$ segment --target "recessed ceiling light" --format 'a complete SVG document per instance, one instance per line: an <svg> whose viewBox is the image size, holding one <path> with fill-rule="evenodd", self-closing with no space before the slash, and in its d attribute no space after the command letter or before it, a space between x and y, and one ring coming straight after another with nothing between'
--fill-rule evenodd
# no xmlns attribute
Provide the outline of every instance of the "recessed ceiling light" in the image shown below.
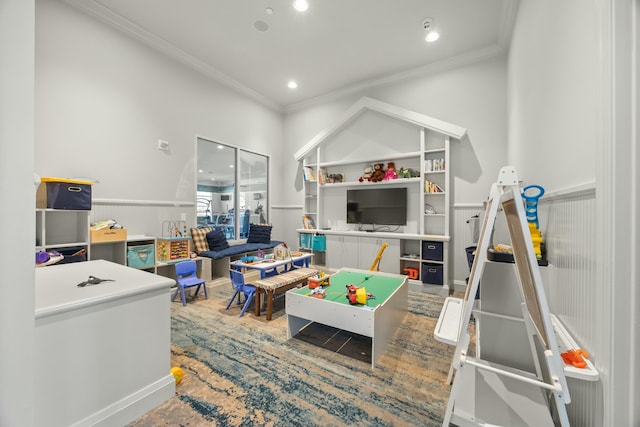
<svg viewBox="0 0 640 427"><path fill-rule="evenodd" d="M201 173L205 172L201 169L197 171L200 173Z"/></svg>
<svg viewBox="0 0 640 427"><path fill-rule="evenodd" d="M293 80L290 80L287 84L287 86L291 89L296 89L298 86L297 82Z"/></svg>
<svg viewBox="0 0 640 427"><path fill-rule="evenodd" d="M293 3L293 7L298 11L303 12L307 10L309 6L307 0L295 0Z"/></svg>
<svg viewBox="0 0 640 427"><path fill-rule="evenodd" d="M224 149L224 146L223 145L218 145L218 149L222 149L220 150Z"/></svg>
<svg viewBox="0 0 640 427"><path fill-rule="evenodd" d="M228 166L231 168L234 168L234 165L232 164Z"/></svg>
<svg viewBox="0 0 640 427"><path fill-rule="evenodd" d="M265 11L268 15L272 15L274 13L274 9L270 7L267 7L265 10Z"/></svg>
<svg viewBox="0 0 640 427"><path fill-rule="evenodd" d="M428 42L434 42L438 40L440 36L438 32L434 31L430 31L425 37L425 40Z"/></svg>

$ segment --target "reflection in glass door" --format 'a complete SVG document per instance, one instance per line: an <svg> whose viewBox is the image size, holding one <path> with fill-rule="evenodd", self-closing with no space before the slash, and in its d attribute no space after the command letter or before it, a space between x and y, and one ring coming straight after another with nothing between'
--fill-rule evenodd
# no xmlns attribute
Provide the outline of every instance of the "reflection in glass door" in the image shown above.
<svg viewBox="0 0 640 427"><path fill-rule="evenodd" d="M268 224L268 177L269 157L204 139L198 137L197 154L198 175L197 180L197 226L217 228L223 231L228 240L248 238L249 224Z"/></svg>
<svg viewBox="0 0 640 427"><path fill-rule="evenodd" d="M268 202L268 157L266 156L242 150L240 150L239 157L240 162L239 197L239 204L242 214L240 225L240 238L246 238L248 234L249 224L268 224L268 218L267 210Z"/></svg>
<svg viewBox="0 0 640 427"><path fill-rule="evenodd" d="M236 199L236 148L199 138L198 142L197 163L198 167L197 186L197 199L198 225L217 228L223 231L228 239L235 239L236 233L235 203Z"/></svg>

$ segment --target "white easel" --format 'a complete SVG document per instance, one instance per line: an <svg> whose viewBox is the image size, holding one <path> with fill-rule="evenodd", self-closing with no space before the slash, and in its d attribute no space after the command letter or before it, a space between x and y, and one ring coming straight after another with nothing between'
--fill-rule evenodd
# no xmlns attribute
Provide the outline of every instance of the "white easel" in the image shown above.
<svg viewBox="0 0 640 427"><path fill-rule="evenodd" d="M463 300L457 300L460 316L459 322L450 322L457 325L456 347L449 375L449 382L455 369L455 374L443 426L449 426L452 422L459 426L570 426L565 405L571 402L558 347L525 213L516 172L513 167L505 167L500 170L497 182L492 185L468 286ZM499 208L504 211L513 250L521 299L521 306L536 373L529 372L468 356L467 352L470 341L468 326L472 314L475 296L483 273L492 232ZM447 321L446 314L438 323ZM476 313L491 315L480 310Z"/></svg>

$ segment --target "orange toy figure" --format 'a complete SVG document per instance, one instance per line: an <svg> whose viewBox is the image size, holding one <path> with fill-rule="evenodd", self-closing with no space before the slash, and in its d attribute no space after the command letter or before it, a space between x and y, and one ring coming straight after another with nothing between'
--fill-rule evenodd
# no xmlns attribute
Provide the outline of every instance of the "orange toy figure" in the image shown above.
<svg viewBox="0 0 640 427"><path fill-rule="evenodd" d="M567 352L561 353L561 357L566 364L572 365L577 368L584 368L588 365L584 359L589 357L589 355L586 351L581 349L575 350L570 349Z"/></svg>

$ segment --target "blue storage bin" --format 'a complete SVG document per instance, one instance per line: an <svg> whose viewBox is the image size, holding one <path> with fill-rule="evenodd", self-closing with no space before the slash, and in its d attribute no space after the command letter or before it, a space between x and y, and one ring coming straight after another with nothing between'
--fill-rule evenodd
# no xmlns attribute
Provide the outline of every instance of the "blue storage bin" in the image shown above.
<svg viewBox="0 0 640 427"><path fill-rule="evenodd" d="M71 210L91 210L92 206L92 182L80 180L46 177L42 177L41 182L36 191L36 207L41 208Z"/></svg>
<svg viewBox="0 0 640 427"><path fill-rule="evenodd" d="M439 285L443 285L443 264L435 264L425 263L422 267L422 282L426 284Z"/></svg>
<svg viewBox="0 0 640 427"><path fill-rule="evenodd" d="M138 246L129 246L127 252L127 265L131 267L140 269L153 267L155 264L155 245L140 245Z"/></svg>
<svg viewBox="0 0 640 427"><path fill-rule="evenodd" d="M326 251L326 236L322 235L314 235L312 238L311 245L311 249L314 251L322 252Z"/></svg>
<svg viewBox="0 0 640 427"><path fill-rule="evenodd" d="M304 233L300 233L299 236L299 246L302 248L311 248L311 246L312 234Z"/></svg>
<svg viewBox="0 0 640 427"><path fill-rule="evenodd" d="M439 261L443 261L443 242L437 241L422 241L422 259L424 260Z"/></svg>

